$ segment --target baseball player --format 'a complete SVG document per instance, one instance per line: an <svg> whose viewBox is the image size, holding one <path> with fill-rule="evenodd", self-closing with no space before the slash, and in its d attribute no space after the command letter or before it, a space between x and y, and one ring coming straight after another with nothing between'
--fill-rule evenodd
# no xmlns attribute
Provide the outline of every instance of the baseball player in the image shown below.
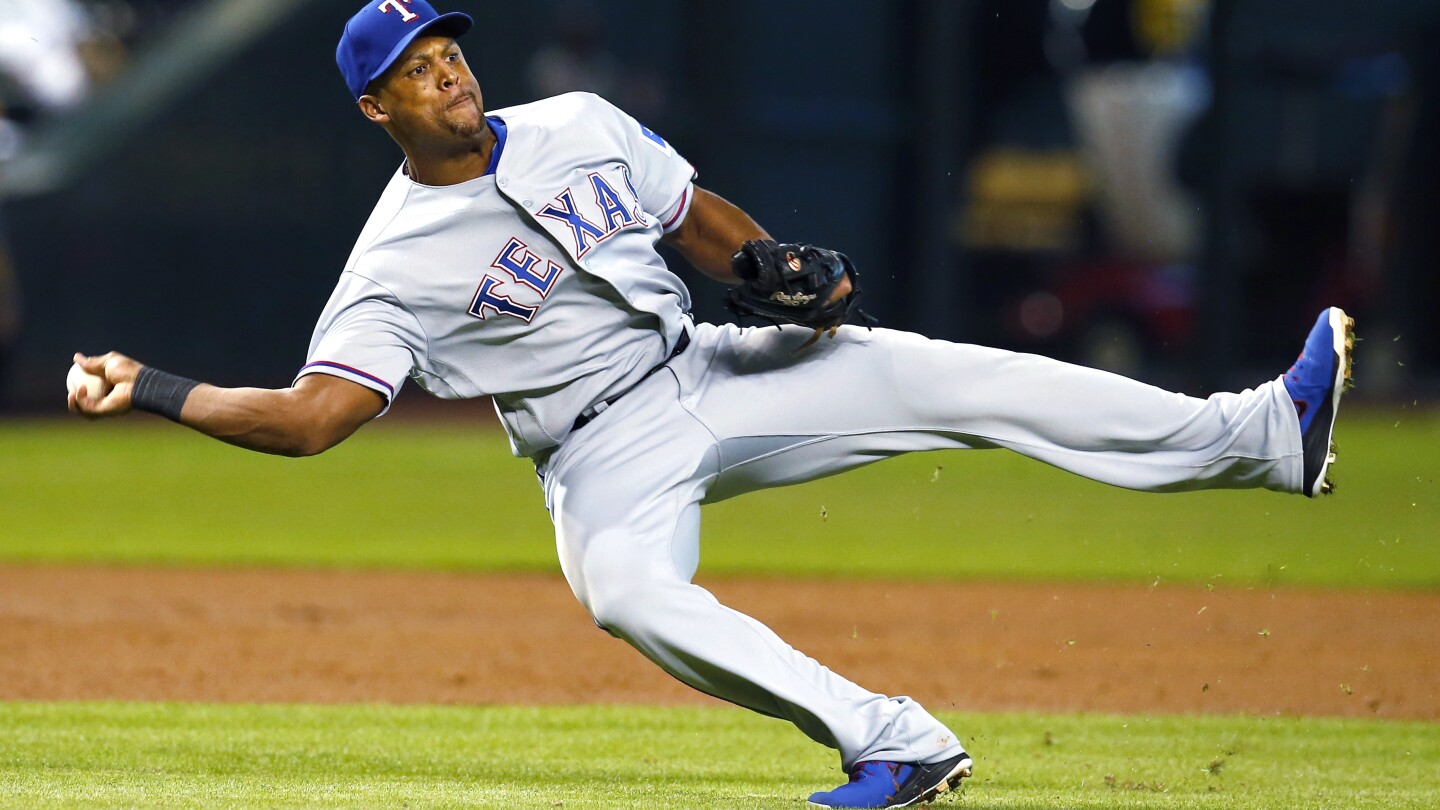
<svg viewBox="0 0 1440 810"><path fill-rule="evenodd" d="M793 724L817 742L838 749L849 783L809 798L821 807L899 807L929 801L970 774L972 763L959 737L912 699L872 693L824 667L691 582L699 561L700 504L829 475L905 452L954 448L1006 448L1098 481L1148 491L1258 487L1313 496L1326 492L1336 405L1349 377L1351 321L1337 308L1322 312L1300 359L1285 376L1245 391L1197 399L1055 360L841 323L854 312L858 277L844 255L812 246L777 243L739 208L694 184L695 170L666 141L596 95L572 94L490 112L455 40L473 25L464 13L439 14L422 0L371 0L345 25L336 60L362 115L391 134L405 156L364 227L310 342L307 361L290 388L219 388L163 372L116 353L75 359L115 387L101 400L70 398L70 408L91 418L148 410L245 449L294 456L322 453L386 410L407 378L442 399L492 397L515 454L532 460L539 473L565 579L600 627L630 644L671 675L700 691ZM686 287L655 251L659 241L675 247L703 274L732 285L732 307L776 321L779 327L695 324Z"/></svg>

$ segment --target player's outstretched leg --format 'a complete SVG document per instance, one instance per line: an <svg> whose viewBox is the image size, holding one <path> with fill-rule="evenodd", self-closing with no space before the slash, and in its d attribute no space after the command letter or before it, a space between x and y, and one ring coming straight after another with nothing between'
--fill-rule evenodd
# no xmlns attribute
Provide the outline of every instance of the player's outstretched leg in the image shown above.
<svg viewBox="0 0 1440 810"><path fill-rule="evenodd" d="M1283 377L1284 385L1295 405L1300 424L1304 451L1303 476L1303 493L1309 497L1333 493L1334 485L1329 476L1329 467L1336 459L1333 431L1341 395L1352 386L1354 320L1338 307L1331 307L1320 313L1299 357Z"/></svg>
<svg viewBox="0 0 1440 810"><path fill-rule="evenodd" d="M701 330L698 350L677 367L693 413L719 441L721 467L706 499L719 500L752 490L810 480L903 453L952 448L1006 448L1091 479L1136 490L1166 492L1224 488L1261 488L1313 496L1323 491L1336 406L1350 365L1350 320L1339 309L1326 310L1311 337L1305 359L1288 373L1245 391L1192 398L1112 374L1036 356L934 340L903 332L844 327L835 338L800 348L810 335L802 330Z"/></svg>

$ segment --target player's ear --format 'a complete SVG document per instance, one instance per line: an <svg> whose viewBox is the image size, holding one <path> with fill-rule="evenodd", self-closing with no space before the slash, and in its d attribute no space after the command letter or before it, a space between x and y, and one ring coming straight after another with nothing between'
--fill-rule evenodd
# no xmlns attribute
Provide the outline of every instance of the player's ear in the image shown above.
<svg viewBox="0 0 1440 810"><path fill-rule="evenodd" d="M373 95L367 94L361 96L357 102L359 109L366 118L373 122L381 124L388 123L390 118L379 99Z"/></svg>

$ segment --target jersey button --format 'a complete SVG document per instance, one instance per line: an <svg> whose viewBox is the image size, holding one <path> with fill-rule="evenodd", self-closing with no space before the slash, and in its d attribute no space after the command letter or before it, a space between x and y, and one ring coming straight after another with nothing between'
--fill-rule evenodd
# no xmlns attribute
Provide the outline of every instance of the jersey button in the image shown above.
<svg viewBox="0 0 1440 810"><path fill-rule="evenodd" d="M533 205L533 201L529 199L522 200L522 205L528 208Z"/></svg>
<svg viewBox="0 0 1440 810"><path fill-rule="evenodd" d="M497 181L502 188L508 186L508 178L501 178Z"/></svg>

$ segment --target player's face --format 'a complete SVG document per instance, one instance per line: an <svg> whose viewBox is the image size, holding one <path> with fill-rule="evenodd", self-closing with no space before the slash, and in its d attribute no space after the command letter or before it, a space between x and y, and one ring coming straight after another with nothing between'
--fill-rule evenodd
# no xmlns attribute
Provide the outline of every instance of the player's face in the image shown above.
<svg viewBox="0 0 1440 810"><path fill-rule="evenodd" d="M481 91L456 42L447 36L418 37L376 83L374 97L378 102L378 109L396 136L429 140L470 139L480 134L486 125ZM366 114L374 120L382 120L366 109Z"/></svg>

